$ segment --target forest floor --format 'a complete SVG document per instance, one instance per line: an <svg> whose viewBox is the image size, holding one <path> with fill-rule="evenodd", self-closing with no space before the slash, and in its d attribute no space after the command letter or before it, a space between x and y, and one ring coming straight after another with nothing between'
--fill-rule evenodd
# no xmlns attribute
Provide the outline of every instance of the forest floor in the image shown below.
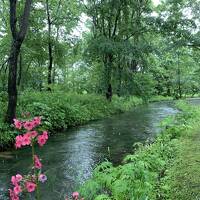
<svg viewBox="0 0 200 200"><path fill-rule="evenodd" d="M174 164L168 172L168 183L170 186L170 190L169 194L168 199L179 200L199 200L200 198L200 134L198 130L195 130L195 131L192 135L184 137L181 138L179 144L180 149L179 150L178 156Z"/></svg>

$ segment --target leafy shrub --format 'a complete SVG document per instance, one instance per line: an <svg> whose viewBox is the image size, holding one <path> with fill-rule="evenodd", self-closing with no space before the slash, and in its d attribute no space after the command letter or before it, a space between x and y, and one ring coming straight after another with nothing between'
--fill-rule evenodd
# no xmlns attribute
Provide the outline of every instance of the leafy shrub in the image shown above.
<svg viewBox="0 0 200 200"><path fill-rule="evenodd" d="M129 110L135 106L143 103L143 100L140 98L135 96L123 97L113 96L113 104L114 108L120 112L127 111Z"/></svg>
<svg viewBox="0 0 200 200"><path fill-rule="evenodd" d="M132 155L128 155L124 160L124 164L120 165L116 167L113 167L112 163L103 163L97 167L94 171L92 179L87 182L80 190L81 194L89 200L95 199L95 198L100 196L107 195L110 199L115 200L145 199L156 199L156 195L155 191L157 186L157 183L159 179L166 167L171 161L174 157L176 150L175 140L171 141L169 136L160 136L154 144L150 145L143 146L138 149L136 154Z"/></svg>
<svg viewBox="0 0 200 200"><path fill-rule="evenodd" d="M17 134L16 132L11 129L12 128L7 125L3 123L0 123L0 150L4 149L4 148L9 146L10 144L14 142L14 139Z"/></svg>

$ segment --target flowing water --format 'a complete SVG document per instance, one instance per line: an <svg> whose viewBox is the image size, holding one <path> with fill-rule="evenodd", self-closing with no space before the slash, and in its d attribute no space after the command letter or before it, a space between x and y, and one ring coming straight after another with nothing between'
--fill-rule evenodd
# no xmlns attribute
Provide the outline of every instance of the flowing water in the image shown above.
<svg viewBox="0 0 200 200"><path fill-rule="evenodd" d="M89 124L68 130L64 133L51 137L43 148L38 148L37 151L40 156L43 160L44 170L48 176L48 180L42 187L42 200L55 200L64 199L65 194L73 191L82 183L90 177L94 167L101 162L107 160L111 161L115 164L119 164L125 155L130 154L133 150L133 144L136 142L144 142L149 138L153 138L160 132L160 122L168 116L177 113L177 111L174 107L173 102L157 102L146 105L142 105L124 114L116 115L110 118L89 123ZM18 173L25 174L31 163L31 155L30 148L26 148L20 150L0 153L0 193L5 193L5 192L9 186L10 177ZM4 197L0 197L1 200Z"/></svg>

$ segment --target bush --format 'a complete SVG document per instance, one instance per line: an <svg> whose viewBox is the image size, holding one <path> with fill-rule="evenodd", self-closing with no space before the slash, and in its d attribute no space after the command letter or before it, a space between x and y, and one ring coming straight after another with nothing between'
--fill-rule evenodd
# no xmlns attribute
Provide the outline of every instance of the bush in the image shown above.
<svg viewBox="0 0 200 200"><path fill-rule="evenodd" d="M14 139L16 136L17 135L16 132L15 132L7 125L1 122L0 125L0 151L10 146L10 144L14 142Z"/></svg>

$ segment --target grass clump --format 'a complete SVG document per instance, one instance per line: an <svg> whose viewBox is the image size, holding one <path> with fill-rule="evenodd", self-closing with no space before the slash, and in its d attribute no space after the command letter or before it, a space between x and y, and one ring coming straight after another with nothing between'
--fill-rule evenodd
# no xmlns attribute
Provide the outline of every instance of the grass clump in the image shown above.
<svg viewBox="0 0 200 200"><path fill-rule="evenodd" d="M171 96L164 96L159 95L151 97L149 101L152 102L165 101L173 100L173 97Z"/></svg>

